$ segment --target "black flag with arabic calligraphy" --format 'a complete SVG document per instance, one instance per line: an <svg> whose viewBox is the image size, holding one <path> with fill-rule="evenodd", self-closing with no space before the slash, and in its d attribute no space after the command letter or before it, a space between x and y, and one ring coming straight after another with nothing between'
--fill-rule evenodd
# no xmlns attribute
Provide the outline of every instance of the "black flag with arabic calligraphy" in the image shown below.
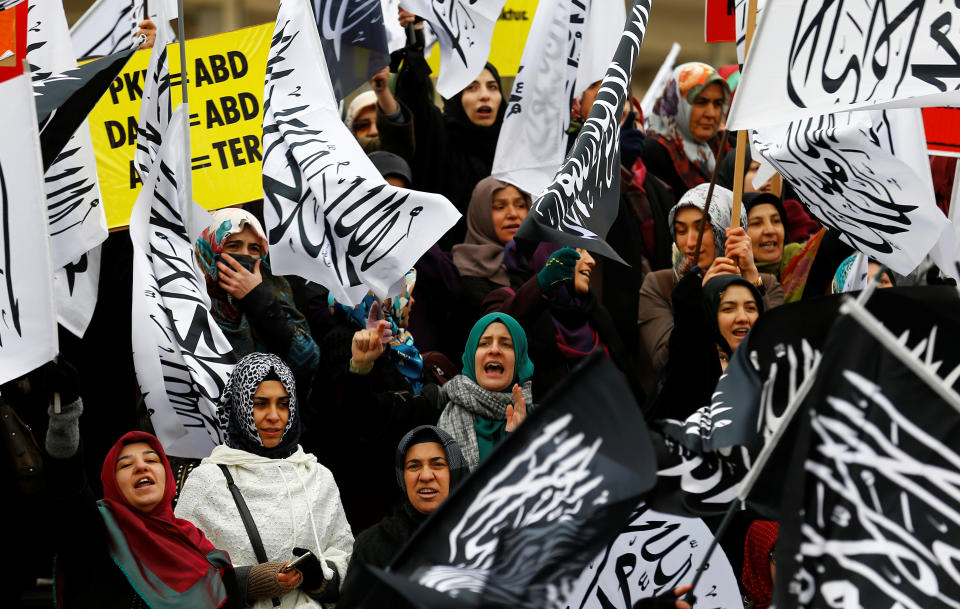
<svg viewBox="0 0 960 609"><path fill-rule="evenodd" d="M676 495L665 505L673 507L677 498L686 510L699 515L721 513L735 496L741 480L759 451L782 422L785 409L813 368L818 364L842 302L842 296L827 296L778 307L762 314L736 351L711 400L684 421L668 420L661 422L665 442L660 446L658 496ZM939 362L946 379L960 389L960 348L948 337L960 336L960 323L956 318L957 296L954 287L904 287L874 291L866 307L915 354L932 362ZM771 519L777 519L782 488L782 476L761 476L748 502ZM773 455L771 469L783 469L790 460L793 429L789 430Z"/></svg>
<svg viewBox="0 0 960 609"><path fill-rule="evenodd" d="M516 238L527 241L557 243L576 248L583 248L626 264L604 239L619 210L620 150L619 141L621 113L629 94L630 77L645 35L651 4L650 0L634 0L619 44L599 90L588 119L584 124L564 162L552 181L534 202L529 213L516 234Z"/></svg>
<svg viewBox="0 0 960 609"><path fill-rule="evenodd" d="M635 405L628 385L610 360L595 353L570 374L430 517L386 571L373 571L417 607L501 607L541 609L563 606L582 570L619 531L654 480L655 459L645 424ZM380 606L368 602L360 607Z"/></svg>
<svg viewBox="0 0 960 609"><path fill-rule="evenodd" d="M786 486L776 558L775 606L784 608L835 607L955 607L960 596L960 448L960 412L850 317L839 319L826 346L816 384L801 407L794 457L785 478L794 482ZM933 359L918 359L939 378L952 371Z"/></svg>

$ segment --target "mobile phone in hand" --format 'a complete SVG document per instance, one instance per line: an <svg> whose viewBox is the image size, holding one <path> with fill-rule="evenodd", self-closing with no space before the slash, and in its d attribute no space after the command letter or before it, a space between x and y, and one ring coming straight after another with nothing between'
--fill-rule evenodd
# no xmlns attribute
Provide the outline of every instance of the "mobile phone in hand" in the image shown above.
<svg viewBox="0 0 960 609"><path fill-rule="evenodd" d="M309 551L301 556L295 558L282 568L280 570L281 573L286 573L294 570L297 566L315 556Z"/></svg>

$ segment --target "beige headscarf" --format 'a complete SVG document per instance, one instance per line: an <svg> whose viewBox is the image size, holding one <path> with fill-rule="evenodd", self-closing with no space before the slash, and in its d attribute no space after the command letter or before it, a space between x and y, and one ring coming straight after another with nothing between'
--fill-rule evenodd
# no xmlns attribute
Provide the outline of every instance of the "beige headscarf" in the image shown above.
<svg viewBox="0 0 960 609"><path fill-rule="evenodd" d="M482 277L504 286L509 285L509 278L503 262L504 246L497 237L492 217L492 205L495 192L512 185L492 177L487 177L477 183L473 191L467 212L467 234L463 244L456 245L452 248L453 260L461 276ZM530 206L531 202L529 193L521 192Z"/></svg>

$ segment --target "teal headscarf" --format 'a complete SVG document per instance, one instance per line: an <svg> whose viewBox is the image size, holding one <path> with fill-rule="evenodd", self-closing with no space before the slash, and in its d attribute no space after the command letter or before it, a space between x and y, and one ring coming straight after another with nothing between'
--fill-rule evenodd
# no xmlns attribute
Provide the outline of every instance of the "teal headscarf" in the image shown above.
<svg viewBox="0 0 960 609"><path fill-rule="evenodd" d="M513 341L515 358L514 373L514 378L507 390L515 383L522 384L529 380L534 372L534 365L528 354L528 344L525 332L519 323L512 317L504 313L492 313L486 315L478 320L472 329L467 340L462 358L463 368L461 373L477 383L475 371L475 355L479 341L483 333L491 323L500 322L506 326Z"/></svg>

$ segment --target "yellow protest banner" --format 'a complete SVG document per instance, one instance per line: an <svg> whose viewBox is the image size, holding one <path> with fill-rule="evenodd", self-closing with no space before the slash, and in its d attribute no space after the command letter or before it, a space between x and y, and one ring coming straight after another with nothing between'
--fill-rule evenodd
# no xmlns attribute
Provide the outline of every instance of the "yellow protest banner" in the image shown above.
<svg viewBox="0 0 960 609"><path fill-rule="evenodd" d="M194 199L205 208L214 209L262 198L262 98L266 65L274 24L267 24L186 41ZM134 167L135 140L143 86L150 55L150 50L141 50L134 55L89 116L89 122L97 162L102 200L110 229L125 226L141 186L141 180ZM171 44L168 48L173 108L181 101L179 44Z"/></svg>
<svg viewBox="0 0 960 609"><path fill-rule="evenodd" d="M537 8L537 0L507 0L496 23L491 43L491 50L488 61L496 67L501 76L515 76L518 70L523 50ZM433 71L434 75L438 74L440 59L439 45L437 43L431 52L428 63Z"/></svg>

